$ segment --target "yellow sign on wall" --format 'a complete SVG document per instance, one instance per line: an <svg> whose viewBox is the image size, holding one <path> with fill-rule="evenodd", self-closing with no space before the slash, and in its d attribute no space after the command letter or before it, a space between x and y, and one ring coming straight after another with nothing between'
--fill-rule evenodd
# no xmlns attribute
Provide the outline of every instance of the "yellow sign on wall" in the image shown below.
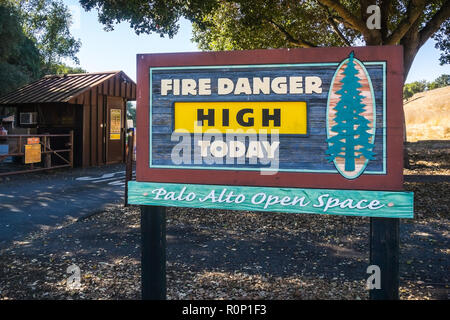
<svg viewBox="0 0 450 320"><path fill-rule="evenodd" d="M29 144L25 145L25 164L36 163L42 162L41 161L41 145L39 144Z"/></svg>
<svg viewBox="0 0 450 320"><path fill-rule="evenodd" d="M196 125L202 126L194 131L203 132L210 129L215 129L222 133L226 133L229 130L247 130L251 129L256 131L265 130L268 132L275 129L279 130L279 134L307 134L307 106L306 102L289 101L277 102L250 102L174 102L175 124L175 131L181 132L186 131L193 133Z"/></svg>
<svg viewBox="0 0 450 320"><path fill-rule="evenodd" d="M110 140L120 140L121 138L121 110L119 109L111 109L110 112Z"/></svg>

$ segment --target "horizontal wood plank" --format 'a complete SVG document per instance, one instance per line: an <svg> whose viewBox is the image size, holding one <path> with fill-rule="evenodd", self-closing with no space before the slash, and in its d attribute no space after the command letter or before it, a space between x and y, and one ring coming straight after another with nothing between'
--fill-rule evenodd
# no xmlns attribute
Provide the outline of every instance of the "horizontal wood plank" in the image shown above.
<svg viewBox="0 0 450 320"><path fill-rule="evenodd" d="M236 186L178 184L160 183L151 183L131 181L128 184L128 200L130 204L215 209L243 210L250 211L322 214L395 218L413 218L413 192L392 192L370 191L287 188L252 187Z"/></svg>

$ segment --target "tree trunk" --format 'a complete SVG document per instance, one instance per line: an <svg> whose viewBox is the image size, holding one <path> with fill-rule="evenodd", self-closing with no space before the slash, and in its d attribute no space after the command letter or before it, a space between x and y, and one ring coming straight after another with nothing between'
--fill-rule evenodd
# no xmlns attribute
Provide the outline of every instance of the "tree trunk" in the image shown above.
<svg viewBox="0 0 450 320"><path fill-rule="evenodd" d="M404 54L403 52L404 60L404 72L403 85L416 55L418 51L419 47L418 21L416 21L402 40L400 44L402 44L404 48ZM403 132L404 150L403 165L405 169L410 169L409 155L407 148L407 137L406 124L405 113L403 109ZM372 32L366 36L365 39L367 45L382 45L382 40L381 33Z"/></svg>
<svg viewBox="0 0 450 320"><path fill-rule="evenodd" d="M411 27L399 43L403 45L404 51L403 55L404 57L404 76L403 83L405 83L406 79L415 57L420 47L419 44L419 18ZM403 131L404 135L404 168L410 169L409 155L406 147L407 143L406 120L405 113L403 110L404 117L403 121L404 125Z"/></svg>
<svg viewBox="0 0 450 320"><path fill-rule="evenodd" d="M404 83L406 79L415 57L419 49L419 21L416 21L402 39L400 43L404 48Z"/></svg>

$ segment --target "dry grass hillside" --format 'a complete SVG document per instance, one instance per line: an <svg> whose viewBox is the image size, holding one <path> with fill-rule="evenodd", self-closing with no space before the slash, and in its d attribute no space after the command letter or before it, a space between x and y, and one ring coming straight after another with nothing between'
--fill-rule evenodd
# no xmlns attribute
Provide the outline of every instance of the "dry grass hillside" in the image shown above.
<svg viewBox="0 0 450 320"><path fill-rule="evenodd" d="M412 142L423 140L450 140L450 86L419 93L416 94L407 101L404 101L404 107L406 120L407 134L407 141Z"/></svg>

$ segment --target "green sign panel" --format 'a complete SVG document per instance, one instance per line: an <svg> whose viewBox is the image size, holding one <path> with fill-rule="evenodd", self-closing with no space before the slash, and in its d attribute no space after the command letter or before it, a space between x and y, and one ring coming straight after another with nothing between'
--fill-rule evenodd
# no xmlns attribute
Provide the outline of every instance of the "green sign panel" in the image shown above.
<svg viewBox="0 0 450 320"><path fill-rule="evenodd" d="M187 184L140 182L131 181L128 186L129 190L128 197L129 204L180 207L184 207L239 210L277 212L323 214L395 218L413 218L413 192L405 192L362 191L350 190L312 189L234 186Z"/></svg>

